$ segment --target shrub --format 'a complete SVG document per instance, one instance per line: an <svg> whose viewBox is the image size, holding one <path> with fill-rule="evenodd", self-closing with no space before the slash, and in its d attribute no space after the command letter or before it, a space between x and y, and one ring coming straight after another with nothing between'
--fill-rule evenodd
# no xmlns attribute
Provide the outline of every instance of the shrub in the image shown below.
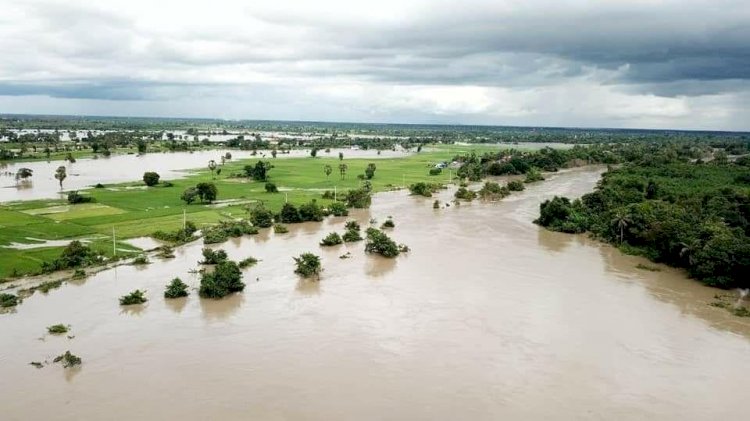
<svg viewBox="0 0 750 421"><path fill-rule="evenodd" d="M359 224L357 221L353 220L350 220L346 222L345 227L348 230L353 230L358 231L361 229Z"/></svg>
<svg viewBox="0 0 750 421"><path fill-rule="evenodd" d="M369 163L366 169L365 170L365 178L369 180L373 178L376 170L376 165L373 163Z"/></svg>
<svg viewBox="0 0 750 421"><path fill-rule="evenodd" d="M365 251L369 253L376 253L388 258L396 257L400 253L398 245L383 232L374 228L368 228L366 232L367 234L367 241L365 247Z"/></svg>
<svg viewBox="0 0 750 421"><path fill-rule="evenodd" d="M239 262L238 267L243 269L249 267L254 266L258 261L259 260L253 257L247 257Z"/></svg>
<svg viewBox="0 0 750 421"><path fill-rule="evenodd" d="M57 324L47 327L47 329L48 333L53 334L63 334L68 332L70 327L62 324Z"/></svg>
<svg viewBox="0 0 750 421"><path fill-rule="evenodd" d="M464 187L460 187L455 193L454 196L456 199L460 199L464 200L471 201L475 198L476 198L477 193Z"/></svg>
<svg viewBox="0 0 750 421"><path fill-rule="evenodd" d="M174 253L174 249L170 246L168 245L164 245L159 248L159 252L158 256L164 258L173 258L175 257Z"/></svg>
<svg viewBox="0 0 750 421"><path fill-rule="evenodd" d="M388 228L394 228L395 226L395 224L391 217L390 217L381 225L381 229Z"/></svg>
<svg viewBox="0 0 750 421"><path fill-rule="evenodd" d="M160 177L158 173L154 172L145 172L143 175L143 180L146 186L150 186L149 187L157 185L159 181Z"/></svg>
<svg viewBox="0 0 750 421"><path fill-rule="evenodd" d="M199 263L204 265L209 264L217 264L227 260L228 258L227 254L224 250L220 249L215 251L209 248L203 248L202 250L203 260Z"/></svg>
<svg viewBox="0 0 750 421"><path fill-rule="evenodd" d="M307 203L300 206L299 210L299 214L302 221L314 221L318 222L323 220L324 216L322 210L318 205L316 199L312 199L311 201Z"/></svg>
<svg viewBox="0 0 750 421"><path fill-rule="evenodd" d="M431 168L429 171L429 175L432 176L440 175L442 173L442 169L440 168Z"/></svg>
<svg viewBox="0 0 750 421"><path fill-rule="evenodd" d="M371 195L369 189L361 188L357 189L347 191L345 199L346 199L347 208L348 207L360 209L369 208L372 200Z"/></svg>
<svg viewBox="0 0 750 421"><path fill-rule="evenodd" d="M235 292L239 292L244 290L245 285L242 281L242 274L238 266L235 262L227 260L217 264L214 271L210 273L204 273L202 276L199 291L200 296L206 298L211 298L216 299L224 297Z"/></svg>
<svg viewBox="0 0 750 421"><path fill-rule="evenodd" d="M302 221L300 216L299 211L293 204L287 202L283 205L279 215L280 222L285 223L297 223Z"/></svg>
<svg viewBox="0 0 750 421"><path fill-rule="evenodd" d="M82 195L77 191L72 191L68 193L67 198L68 203L73 204L88 203L93 202L93 198L89 196L86 196Z"/></svg>
<svg viewBox="0 0 750 421"><path fill-rule="evenodd" d="M276 185L275 184L270 182L266 182L265 185L265 191L268 193L278 193L278 189Z"/></svg>
<svg viewBox="0 0 750 421"><path fill-rule="evenodd" d="M322 268L320 257L315 255L311 253L304 253L297 257L293 258L296 264L296 268L294 272L306 278L314 277L318 278Z"/></svg>
<svg viewBox="0 0 750 421"><path fill-rule="evenodd" d="M104 188L105 186L103 184L99 183L97 183L94 187L98 189Z"/></svg>
<svg viewBox="0 0 750 421"><path fill-rule="evenodd" d="M433 209L439 209L440 207L440 202L439 200L435 200L433 203Z"/></svg>
<svg viewBox="0 0 750 421"><path fill-rule="evenodd" d="M53 363L61 362L63 367L64 368L68 368L83 364L82 363L82 359L79 357L73 354L69 351L66 351L65 353L58 356L53 360Z"/></svg>
<svg viewBox="0 0 750 421"><path fill-rule="evenodd" d="M184 297L189 296L188 287L180 278L176 277L168 284L165 290L164 295L165 298L170 299Z"/></svg>
<svg viewBox="0 0 750 421"><path fill-rule="evenodd" d="M498 200L504 198L510 194L510 190L505 186L501 187L498 183L492 182L486 182L483 186L479 191L479 196L484 200Z"/></svg>
<svg viewBox="0 0 750 421"><path fill-rule="evenodd" d="M359 230L352 229L348 229L344 234L342 238L344 242L354 242L359 241L363 239L360 234Z"/></svg>
<svg viewBox="0 0 750 421"><path fill-rule="evenodd" d="M518 180L515 180L508 182L507 186L510 191L521 191L525 188L522 182Z"/></svg>
<svg viewBox="0 0 750 421"><path fill-rule="evenodd" d="M120 305L131 305L142 304L148 301L145 295L145 291L137 289L129 294L123 296L119 298Z"/></svg>
<svg viewBox="0 0 750 421"><path fill-rule="evenodd" d="M139 255L133 260L133 264L136 265L143 265L148 264L150 263L148 257L145 255Z"/></svg>
<svg viewBox="0 0 750 421"><path fill-rule="evenodd" d="M16 295L5 293L0 293L0 307L7 308L9 307L13 307L19 304L20 300L19 299Z"/></svg>
<svg viewBox="0 0 750 421"><path fill-rule="evenodd" d="M544 178L539 170L535 168L531 168L526 174L526 176L524 182L527 183L531 183L544 180Z"/></svg>
<svg viewBox="0 0 750 421"><path fill-rule="evenodd" d="M74 273L72 277L74 279L81 279L86 277L86 272L82 269L75 269Z"/></svg>
<svg viewBox="0 0 750 421"><path fill-rule="evenodd" d="M250 211L250 220L253 225L259 228L268 228L273 226L273 213L265 208L262 204L259 204Z"/></svg>
<svg viewBox="0 0 750 421"><path fill-rule="evenodd" d="M322 194L322 198L324 199L331 200L335 200L335 196L336 196L334 192L329 190L327 190Z"/></svg>
<svg viewBox="0 0 750 421"><path fill-rule="evenodd" d="M348 216L349 212L345 204L341 202L333 202L329 207L329 212L335 216Z"/></svg>
<svg viewBox="0 0 750 421"><path fill-rule="evenodd" d="M58 280L56 281L47 281L40 284L37 288L40 291L44 293L48 293L50 290L58 288L62 285L62 280Z"/></svg>
<svg viewBox="0 0 750 421"><path fill-rule="evenodd" d="M274 227L274 233L279 234L289 233L289 229L284 225L280 224L275 224Z"/></svg>
<svg viewBox="0 0 750 421"><path fill-rule="evenodd" d="M177 244L184 244L195 240L196 238L193 234L197 231L197 227L195 225L192 221L186 221L185 227L171 233L162 231L157 231L151 234L152 237L159 240L171 242Z"/></svg>
<svg viewBox="0 0 750 421"><path fill-rule="evenodd" d="M331 246L338 245L342 243L342 239L340 235L335 232L331 233L321 240L320 245L323 246Z"/></svg>

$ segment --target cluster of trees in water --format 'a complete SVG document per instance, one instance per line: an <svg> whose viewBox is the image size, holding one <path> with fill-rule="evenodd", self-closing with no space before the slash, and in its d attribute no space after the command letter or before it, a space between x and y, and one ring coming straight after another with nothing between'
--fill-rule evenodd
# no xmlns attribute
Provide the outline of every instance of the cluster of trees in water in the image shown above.
<svg viewBox="0 0 750 421"><path fill-rule="evenodd" d="M541 204L537 223L553 230L572 233L588 232L605 241L618 245L625 251L643 255L655 261L686 269L690 275L709 285L724 288L750 288L750 164L750 157L746 156L731 163L720 150L711 161L693 160L692 155L666 149L660 150L634 157L627 164L617 168L611 168L604 174L595 191L575 200L562 197L556 197Z"/></svg>

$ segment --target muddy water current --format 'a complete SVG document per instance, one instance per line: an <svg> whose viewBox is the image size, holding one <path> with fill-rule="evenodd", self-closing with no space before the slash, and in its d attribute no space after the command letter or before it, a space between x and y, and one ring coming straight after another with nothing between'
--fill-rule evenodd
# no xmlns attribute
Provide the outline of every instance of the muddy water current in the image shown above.
<svg viewBox="0 0 750 421"><path fill-rule="evenodd" d="M559 173L498 203L474 203L433 210L432 199L413 198L402 191L376 195L370 210L353 215L363 224L392 215L396 223L391 237L410 246L412 251L391 261L364 254L362 243L322 248L317 243L331 230L343 231L344 218L329 219L321 224L292 225L288 234L263 233L222 244L233 260L253 256L262 261L245 271L246 291L219 301L199 299L195 289L187 299L163 300L164 284L177 275L194 288L200 283L195 273L202 245L198 243L176 249L176 258L140 267L122 266L26 299L15 313L0 315L0 404L3 420L162 419L342 420L655 419L683 420L742 419L750 389L750 321L708 305L718 291L701 286L670 267L654 272L635 268L644 261L584 237L548 232L532 224L541 201L556 194L578 196L593 189L601 170L588 168ZM300 280L294 273L292 257L307 250L321 255L325 270L319 283ZM81 368L64 369L55 363L36 369L29 362L51 360L68 349L84 359ZM121 308L116 298L137 288L147 289L148 304ZM71 324L71 337L47 335L45 327L56 323ZM351 259L338 258L349 250Z"/></svg>

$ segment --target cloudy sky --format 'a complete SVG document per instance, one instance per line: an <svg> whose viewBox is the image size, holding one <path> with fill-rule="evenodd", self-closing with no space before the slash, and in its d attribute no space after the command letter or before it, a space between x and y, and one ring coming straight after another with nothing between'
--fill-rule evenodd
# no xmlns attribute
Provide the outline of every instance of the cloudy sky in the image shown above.
<svg viewBox="0 0 750 421"><path fill-rule="evenodd" d="M452 0L302 1L70 0L0 0L0 113L31 113L384 122L750 130L750 0Z"/></svg>

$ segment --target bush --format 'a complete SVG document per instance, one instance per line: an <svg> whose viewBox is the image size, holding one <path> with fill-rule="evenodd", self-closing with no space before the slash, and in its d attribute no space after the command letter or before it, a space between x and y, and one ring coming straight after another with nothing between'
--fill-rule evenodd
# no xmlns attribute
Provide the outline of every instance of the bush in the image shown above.
<svg viewBox="0 0 750 421"><path fill-rule="evenodd" d="M324 216L322 210L318 205L316 199L312 199L311 202L301 205L299 209L299 214L302 221L314 221L318 222L323 220Z"/></svg>
<svg viewBox="0 0 750 421"><path fill-rule="evenodd" d="M203 248L202 250L203 260L198 263L203 265L212 264L217 264L227 260L228 258L227 254L224 250L220 249L215 251L209 248Z"/></svg>
<svg viewBox="0 0 750 421"><path fill-rule="evenodd" d="M294 272L306 278L314 277L318 278L322 268L320 257L315 255L311 253L304 253L297 257L293 258L296 264L296 268Z"/></svg>
<svg viewBox="0 0 750 421"><path fill-rule="evenodd" d="M434 193L443 188L443 185L439 183L431 183L419 182L410 185L409 188L411 194L426 197L431 197L433 193Z"/></svg>
<svg viewBox="0 0 750 421"><path fill-rule="evenodd" d="M442 169L440 168L431 168L429 171L429 175L432 176L440 175L442 173Z"/></svg>
<svg viewBox="0 0 750 421"><path fill-rule="evenodd" d="M69 351L66 351L65 353L58 356L53 360L53 363L61 362L63 367L64 368L68 368L83 364L82 363L82 359L79 357L73 354Z"/></svg>
<svg viewBox="0 0 750 421"><path fill-rule="evenodd" d="M68 203L72 204L89 203L94 201L92 197L88 196L81 195L78 191L72 191L68 193L67 198Z"/></svg>
<svg viewBox="0 0 750 421"><path fill-rule="evenodd" d="M157 231L151 234L152 237L159 240L171 242L177 244L184 244L195 240L197 238L193 235L197 230L196 225L191 221L187 221L184 228L182 228L174 232L170 233L162 231Z"/></svg>
<svg viewBox="0 0 750 421"><path fill-rule="evenodd" d="M289 229L284 225L280 224L275 224L274 227L274 233L279 234L289 233Z"/></svg>
<svg viewBox="0 0 750 421"><path fill-rule="evenodd" d="M150 263L147 256L143 255L139 255L133 260L133 264L136 265L143 265L148 264Z"/></svg>
<svg viewBox="0 0 750 421"><path fill-rule="evenodd" d="M539 170L535 168L531 168L526 174L526 176L524 182L527 183L531 183L544 180L544 178Z"/></svg>
<svg viewBox="0 0 750 421"><path fill-rule="evenodd" d="M523 191L525 187L524 188L524 184L520 181L518 180L515 180L508 182L507 186L510 191Z"/></svg>
<svg viewBox="0 0 750 421"><path fill-rule="evenodd" d="M242 281L242 274L238 266L235 262L227 260L217 264L214 271L210 273L204 273L201 278L199 293L200 297L217 299L222 298L234 292L239 292L244 290L245 285Z"/></svg>
<svg viewBox="0 0 750 421"><path fill-rule="evenodd" d="M119 301L121 305L131 305L142 304L148 301L145 296L145 292L138 289L127 295L120 297Z"/></svg>
<svg viewBox="0 0 750 421"><path fill-rule="evenodd" d="M189 296L188 287L180 278L176 277L168 284L165 290L164 294L164 298L171 299Z"/></svg>
<svg viewBox="0 0 750 421"><path fill-rule="evenodd" d="M367 234L367 241L365 247L365 251L369 253L376 253L388 258L392 258L398 256L400 252L398 245L383 232L374 228L368 228L366 232Z"/></svg>
<svg viewBox="0 0 750 421"><path fill-rule="evenodd" d="M433 209L439 209L440 207L440 202L439 200L435 200L433 203Z"/></svg>
<svg viewBox="0 0 750 421"><path fill-rule="evenodd" d="M483 186L479 191L479 196L484 200L499 200L509 195L511 191L505 186L501 187L498 183L492 182L486 182Z"/></svg>
<svg viewBox="0 0 750 421"><path fill-rule="evenodd" d="M330 205L329 206L329 212L335 216L348 216L349 212L345 204L341 202L335 202Z"/></svg>
<svg viewBox="0 0 750 421"><path fill-rule="evenodd" d="M250 211L250 220L253 225L259 228L268 228L273 226L273 213L265 208L262 204L259 204Z"/></svg>
<svg viewBox="0 0 750 421"><path fill-rule="evenodd" d="M381 229L388 228L394 228L395 226L395 224L391 217L390 217L381 225Z"/></svg>
<svg viewBox="0 0 750 421"><path fill-rule="evenodd" d="M145 172L143 176L143 180L146 185L150 187L158 184L160 177L158 173L154 172Z"/></svg>
<svg viewBox="0 0 750 421"><path fill-rule="evenodd" d="M460 187L455 193L454 196L456 199L463 200L471 201L475 198L476 198L477 193L464 187Z"/></svg>
<svg viewBox="0 0 750 421"><path fill-rule="evenodd" d="M249 267L253 266L258 263L258 259L257 259L253 257L247 257L239 262L238 267L243 269Z"/></svg>
<svg viewBox="0 0 750 421"><path fill-rule="evenodd" d="M70 327L62 324L57 324L47 327L47 329L48 333L53 334L63 334L68 332Z"/></svg>
<svg viewBox="0 0 750 421"><path fill-rule="evenodd" d="M285 223L297 223L302 221L300 216L299 211L293 204L287 202L283 205L279 215L280 222Z"/></svg>
<svg viewBox="0 0 750 421"><path fill-rule="evenodd" d="M60 257L50 262L42 262L42 271L48 273L53 271L79 267L101 262L101 256L79 241L75 240L69 243L63 250Z"/></svg>
<svg viewBox="0 0 750 421"><path fill-rule="evenodd" d="M359 231L361 228L358 222L354 220L350 220L346 222L345 227L348 230L352 230Z"/></svg>
<svg viewBox="0 0 750 421"><path fill-rule="evenodd" d="M333 232L331 233L321 240L320 245L323 246L332 246L342 244L342 240L341 236L337 233Z"/></svg>
<svg viewBox="0 0 750 421"><path fill-rule="evenodd" d="M348 207L360 209L369 208L372 200L371 195L369 189L361 188L357 189L347 191L345 199L346 199L347 208Z"/></svg>
<svg viewBox="0 0 750 421"><path fill-rule="evenodd" d="M358 229L349 229L343 234L342 238L344 242L353 242L360 241L363 239Z"/></svg>
<svg viewBox="0 0 750 421"><path fill-rule="evenodd" d="M82 269L75 269L74 273L72 277L74 279L82 279L86 277L86 272Z"/></svg>
<svg viewBox="0 0 750 421"><path fill-rule="evenodd" d="M5 293L0 293L0 307L7 308L9 307L13 307L19 304L20 300L19 299L16 295Z"/></svg>
<svg viewBox="0 0 750 421"><path fill-rule="evenodd" d="M265 191L268 193L278 193L278 189L276 185L275 184L270 182L266 182L265 185Z"/></svg>

